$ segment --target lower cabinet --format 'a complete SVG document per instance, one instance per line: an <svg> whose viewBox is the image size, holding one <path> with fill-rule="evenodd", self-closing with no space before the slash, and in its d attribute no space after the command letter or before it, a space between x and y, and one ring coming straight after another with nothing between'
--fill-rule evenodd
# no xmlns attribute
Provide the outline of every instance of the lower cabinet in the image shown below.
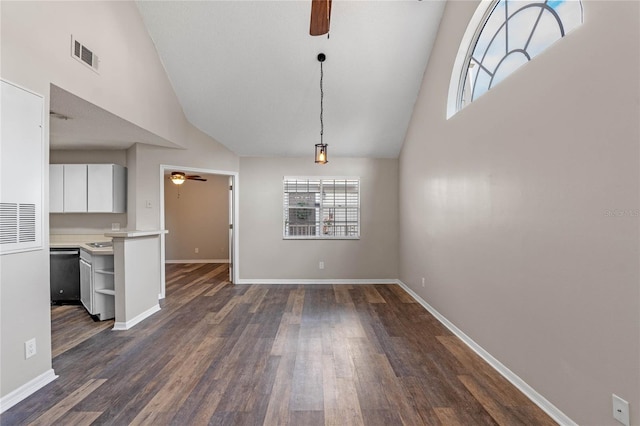
<svg viewBox="0 0 640 426"><path fill-rule="evenodd" d="M97 317L101 320L113 319L115 316L115 299L114 282L113 255L93 255L85 250L81 249L80 254L81 302L89 313Z"/></svg>

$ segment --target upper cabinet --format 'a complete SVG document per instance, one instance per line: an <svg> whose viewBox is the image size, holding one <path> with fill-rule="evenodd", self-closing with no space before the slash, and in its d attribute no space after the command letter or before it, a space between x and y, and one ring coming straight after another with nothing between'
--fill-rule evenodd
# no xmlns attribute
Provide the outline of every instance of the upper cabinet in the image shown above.
<svg viewBox="0 0 640 426"><path fill-rule="evenodd" d="M64 166L61 164L49 165L50 198L49 196L49 212L54 213L59 213L64 211Z"/></svg>
<svg viewBox="0 0 640 426"><path fill-rule="evenodd" d="M116 164L51 164L50 169L50 213L126 213L126 168Z"/></svg>
<svg viewBox="0 0 640 426"><path fill-rule="evenodd" d="M63 172L63 208L65 213L72 213L87 212L87 164L73 164L71 165L64 165Z"/></svg>
<svg viewBox="0 0 640 426"><path fill-rule="evenodd" d="M126 169L120 165L112 164L89 164L87 167L87 212L101 212L124 213L126 210Z"/></svg>

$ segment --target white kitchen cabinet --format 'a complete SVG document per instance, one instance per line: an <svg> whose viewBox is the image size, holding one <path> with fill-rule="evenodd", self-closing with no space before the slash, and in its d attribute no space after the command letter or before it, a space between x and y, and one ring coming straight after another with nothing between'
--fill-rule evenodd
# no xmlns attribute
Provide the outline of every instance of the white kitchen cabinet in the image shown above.
<svg viewBox="0 0 640 426"><path fill-rule="evenodd" d="M65 164L63 168L63 193L64 213L87 212L87 164Z"/></svg>
<svg viewBox="0 0 640 426"><path fill-rule="evenodd" d="M91 213L98 212L121 213L126 212L126 168L116 164L87 164L87 212Z"/></svg>
<svg viewBox="0 0 640 426"><path fill-rule="evenodd" d="M81 301L90 314L98 317L101 321L115 318L115 313L114 266L114 258L112 254L108 255L105 254L93 255L85 250L81 250L80 254L81 296Z"/></svg>
<svg viewBox="0 0 640 426"><path fill-rule="evenodd" d="M49 168L50 180L50 213L126 213L126 168L116 164L51 164Z"/></svg>
<svg viewBox="0 0 640 426"><path fill-rule="evenodd" d="M80 265L80 299L82 304L89 313L93 313L93 299L91 277L92 273L91 272L90 254L89 257L89 262L87 262L86 257L86 251L83 257L81 252Z"/></svg>
<svg viewBox="0 0 640 426"><path fill-rule="evenodd" d="M50 185L49 198L49 213L60 213L64 212L64 178L63 174L64 166L61 164L53 164L49 166L49 181Z"/></svg>

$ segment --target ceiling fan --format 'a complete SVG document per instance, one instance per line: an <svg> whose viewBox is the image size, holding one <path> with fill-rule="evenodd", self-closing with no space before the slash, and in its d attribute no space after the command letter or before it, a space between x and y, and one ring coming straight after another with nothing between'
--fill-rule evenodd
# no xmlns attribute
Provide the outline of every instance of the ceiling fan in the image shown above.
<svg viewBox="0 0 640 426"><path fill-rule="evenodd" d="M331 4L332 0L312 0L310 27L310 35L315 36L328 34L329 30L331 9Z"/></svg>
<svg viewBox="0 0 640 426"><path fill-rule="evenodd" d="M186 180L207 181L207 179L200 177L202 176L196 175L187 175L183 172L172 172L170 176L171 181L175 184L179 185L183 184Z"/></svg>

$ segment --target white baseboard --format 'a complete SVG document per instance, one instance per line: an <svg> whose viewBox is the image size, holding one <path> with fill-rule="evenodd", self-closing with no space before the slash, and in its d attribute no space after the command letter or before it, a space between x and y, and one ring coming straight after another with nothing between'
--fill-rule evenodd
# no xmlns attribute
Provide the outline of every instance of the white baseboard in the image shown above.
<svg viewBox="0 0 640 426"><path fill-rule="evenodd" d="M0 414L25 399L57 378L58 378L53 369L49 369L49 370L21 386L0 399Z"/></svg>
<svg viewBox="0 0 640 426"><path fill-rule="evenodd" d="M185 260L165 260L165 264L178 264L199 263L229 263L229 259L187 259Z"/></svg>
<svg viewBox="0 0 640 426"><path fill-rule="evenodd" d="M507 380L522 392L529 399L551 417L554 421L563 426L579 426L575 422L561 411L529 385L517 375L505 366L458 328L405 284L401 281L397 279L397 284L399 285L446 327Z"/></svg>
<svg viewBox="0 0 640 426"><path fill-rule="evenodd" d="M235 284L243 285L248 284L254 284L258 285L263 284L301 285L320 284L340 284L353 285L376 284L396 284L399 282L395 279L239 279Z"/></svg>
<svg viewBox="0 0 640 426"><path fill-rule="evenodd" d="M127 330L131 328L160 310L159 304L156 305L144 312L138 315L132 319L128 321L124 322L115 322L112 330L116 331L120 331Z"/></svg>

